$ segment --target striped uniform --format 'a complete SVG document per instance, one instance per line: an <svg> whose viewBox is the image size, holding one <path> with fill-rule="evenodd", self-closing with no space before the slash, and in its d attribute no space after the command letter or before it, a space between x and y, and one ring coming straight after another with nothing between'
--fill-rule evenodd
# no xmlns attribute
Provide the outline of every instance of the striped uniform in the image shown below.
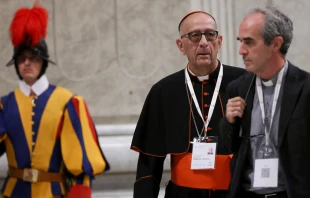
<svg viewBox="0 0 310 198"><path fill-rule="evenodd" d="M108 168L108 164L100 148L96 131L84 100L80 96L75 96L68 90L59 86L49 85L48 89L42 93L39 97L34 98L23 94L19 88L12 92L8 95L1 98L0 125L1 143L4 144L9 166L20 169L30 168L48 172L63 173L66 169L74 176L74 180L73 184L83 184L90 187L93 176L101 173ZM65 197L65 187L63 182L40 182L32 183L28 182L8 176L5 181L2 191L2 196L13 198L42 198Z"/></svg>

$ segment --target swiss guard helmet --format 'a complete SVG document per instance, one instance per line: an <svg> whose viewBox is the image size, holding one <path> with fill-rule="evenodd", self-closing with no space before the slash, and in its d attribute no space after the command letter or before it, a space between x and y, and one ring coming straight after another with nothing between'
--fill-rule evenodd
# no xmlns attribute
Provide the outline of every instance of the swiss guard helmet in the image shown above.
<svg viewBox="0 0 310 198"><path fill-rule="evenodd" d="M12 58L6 65L7 66L15 65L16 72L19 78L22 79L22 77L19 72L17 63L17 59L23 52L28 50L37 55L43 59L43 63L42 68L39 74L38 79L44 74L47 68L49 63L56 64L49 59L48 48L45 39L47 33L48 17L48 13L46 9L40 6L37 0L34 5L31 9L27 8L21 8L17 10L11 23L9 31L11 40L14 47L14 50Z"/></svg>

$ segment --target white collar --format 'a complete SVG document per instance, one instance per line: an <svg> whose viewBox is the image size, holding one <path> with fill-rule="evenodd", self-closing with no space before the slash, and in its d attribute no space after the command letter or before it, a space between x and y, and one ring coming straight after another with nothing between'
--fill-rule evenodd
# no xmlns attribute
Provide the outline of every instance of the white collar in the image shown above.
<svg viewBox="0 0 310 198"><path fill-rule="evenodd" d="M201 76L197 76L190 70L189 66L188 64L188 69L189 73L193 74L192 75L197 77L199 80L200 81L208 80L209 79L209 75Z"/></svg>
<svg viewBox="0 0 310 198"><path fill-rule="evenodd" d="M261 80L262 84L266 87L270 87L273 86L277 79L278 74L277 76L276 74L276 76L272 78L272 79L267 81Z"/></svg>
<svg viewBox="0 0 310 198"><path fill-rule="evenodd" d="M199 81L209 80L209 75L205 75L207 76L198 76L196 77L200 80Z"/></svg>
<svg viewBox="0 0 310 198"><path fill-rule="evenodd" d="M24 81L23 80L19 81L19 87L22 93L23 93L27 96L30 96L31 90L38 96L42 94L42 93L48 89L49 85L48 79L47 79L46 75L42 75L32 86L30 86Z"/></svg>
<svg viewBox="0 0 310 198"><path fill-rule="evenodd" d="M277 73L273 78L267 81L265 81L261 80L262 84L266 87L268 87L272 86L276 83L278 75ZM285 72L288 66L288 62L289 61L285 60L284 68L284 72Z"/></svg>

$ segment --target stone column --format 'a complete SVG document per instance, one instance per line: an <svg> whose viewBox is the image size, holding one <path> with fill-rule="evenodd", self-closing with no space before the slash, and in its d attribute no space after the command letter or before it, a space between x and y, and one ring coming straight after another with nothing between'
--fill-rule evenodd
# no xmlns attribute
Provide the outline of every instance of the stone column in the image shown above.
<svg viewBox="0 0 310 198"><path fill-rule="evenodd" d="M235 31L234 1L228 0L191 0L191 6L192 10L200 9L205 11L211 14L217 20L219 34L223 36L223 40L222 47L219 54L218 58L220 59L222 63L232 65L236 65L236 59L235 52L236 44L235 40L236 36Z"/></svg>

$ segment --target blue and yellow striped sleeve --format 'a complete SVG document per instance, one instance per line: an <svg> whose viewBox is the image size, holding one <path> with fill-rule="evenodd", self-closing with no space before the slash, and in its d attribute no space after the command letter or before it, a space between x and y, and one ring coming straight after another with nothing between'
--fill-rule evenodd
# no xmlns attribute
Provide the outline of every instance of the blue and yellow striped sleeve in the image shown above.
<svg viewBox="0 0 310 198"><path fill-rule="evenodd" d="M64 163L68 171L75 176L72 191L76 185L81 185L85 187L91 187L91 181L95 175L100 174L109 168L109 166L101 150L98 138L98 136L88 110L85 102L82 98L78 96L74 96L67 104L64 114L63 126L60 139L61 143L61 147ZM71 196L73 197L77 195Z"/></svg>

